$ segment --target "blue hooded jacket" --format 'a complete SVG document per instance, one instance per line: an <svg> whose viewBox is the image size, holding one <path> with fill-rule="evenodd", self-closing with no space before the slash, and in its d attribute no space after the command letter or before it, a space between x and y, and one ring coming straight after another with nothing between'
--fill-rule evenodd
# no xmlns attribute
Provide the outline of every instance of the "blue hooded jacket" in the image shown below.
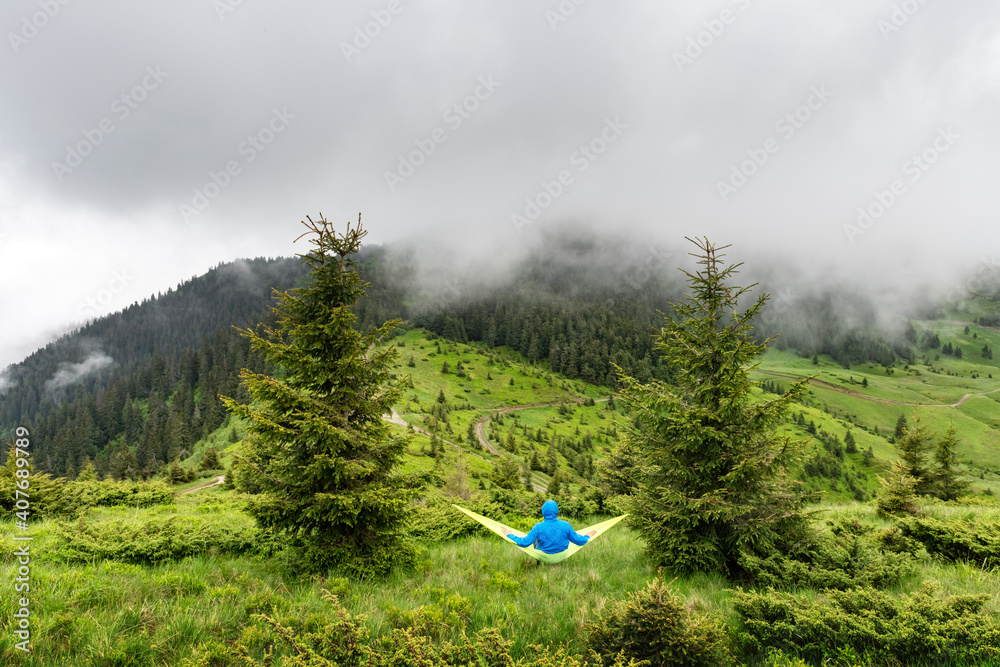
<svg viewBox="0 0 1000 667"><path fill-rule="evenodd" d="M533 545L542 552L552 554L564 551L568 548L570 540L577 545L584 545L591 537L577 534L568 522L558 519L558 507L556 502L550 499L543 504L542 510L543 521L537 523L525 537L519 538L511 534L506 535L520 547L528 547Z"/></svg>

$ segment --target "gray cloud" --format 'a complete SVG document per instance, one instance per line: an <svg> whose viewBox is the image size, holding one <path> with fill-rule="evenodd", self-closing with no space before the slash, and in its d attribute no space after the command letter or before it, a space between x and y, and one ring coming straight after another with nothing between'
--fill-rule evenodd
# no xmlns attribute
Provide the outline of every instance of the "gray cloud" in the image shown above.
<svg viewBox="0 0 1000 667"><path fill-rule="evenodd" d="M0 167L0 310L21 314L18 331L0 337L0 365L17 360L25 341L79 318L79 305L106 289L112 273L127 265L136 279L106 304L107 313L237 256L292 255L300 218L319 211L346 222L362 211L374 242L421 236L471 261L523 252L541 228L573 220L674 247L686 235L703 235L875 285L929 278L950 279L1000 240L996 227L1000 94L1000 17L987 0L952 5L849 0L833 5L818 0L585 3L563 17L555 0L498 3L410 2L321 3L315 0L240 4L220 14L216 3L188 1L157 5L111 0L68 3L42 22L36 0L10 0L0 10L0 86ZM907 180L903 165L950 125L960 139L915 181ZM854 242L844 228L898 178L908 189ZM567 169L573 180L520 235L511 220ZM771 139L777 147L726 202L718 186ZM385 176L437 131L444 137L394 192ZM628 126L585 169L571 157L594 142L610 117ZM833 94L789 135L777 123L807 105L812 89L825 86ZM445 114L474 96L483 77L500 83L486 99L474 99L458 127ZM915 14L893 17L894 7L913 4ZM185 217L182 204L199 211Z"/></svg>

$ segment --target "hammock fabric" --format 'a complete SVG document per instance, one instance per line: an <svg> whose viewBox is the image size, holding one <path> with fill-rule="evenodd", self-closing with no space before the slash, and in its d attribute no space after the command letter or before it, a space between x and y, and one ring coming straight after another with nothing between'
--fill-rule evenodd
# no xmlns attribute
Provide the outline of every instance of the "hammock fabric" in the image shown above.
<svg viewBox="0 0 1000 667"><path fill-rule="evenodd" d="M506 535L513 534L519 537L524 537L526 533L511 528L501 523L470 511L457 505L452 506L456 508L502 537L506 541L513 543ZM564 551L552 554L546 553L532 547L517 547L537 560L546 563L557 563L567 559L583 547L570 543L568 548ZM599 536L627 516L627 514L576 531L581 534L590 533L591 537L587 544L591 543Z"/></svg>

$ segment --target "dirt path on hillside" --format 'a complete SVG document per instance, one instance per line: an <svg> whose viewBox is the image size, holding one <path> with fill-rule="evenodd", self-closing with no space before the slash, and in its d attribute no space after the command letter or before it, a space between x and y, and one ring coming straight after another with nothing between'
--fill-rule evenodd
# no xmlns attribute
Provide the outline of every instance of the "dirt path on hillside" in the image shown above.
<svg viewBox="0 0 1000 667"><path fill-rule="evenodd" d="M901 401L872 396L822 380L812 379L808 382L826 387L834 391L844 394L883 404L912 406L919 407L958 407L971 397L985 395L1000 392L1000 388L983 392L975 392L966 394L956 402L949 404L919 403ZM765 375L794 380L800 380L804 378L795 375L761 370L755 371Z"/></svg>
<svg viewBox="0 0 1000 667"><path fill-rule="evenodd" d="M501 456L500 452L489 442L485 435L485 426L493 415L504 414L515 411L534 408L556 406L568 401L557 401L559 402L541 403L517 406L510 406L493 411L476 421L475 432L478 440L483 449L498 457ZM547 492L548 484L536 471L530 471L532 487L543 493ZM402 419L393 408L390 415L383 416L383 420L405 427L410 427L409 423ZM433 436L433 434L423 429L413 426L414 431L429 436ZM460 445L440 438L444 442L460 449ZM469 453L489 462L489 459L473 452ZM575 399L571 402L581 404L587 399ZM595 402L604 402L609 399L596 399Z"/></svg>
<svg viewBox="0 0 1000 667"><path fill-rule="evenodd" d="M559 402L542 403L508 407L497 410L481 418L477 421L475 431L481 445L486 449L499 457L499 452L495 450L485 437L485 427L487 422L495 415L505 414L515 411L534 408L556 406L568 401L559 401ZM571 402L579 404L583 403L586 399L575 399ZM597 399L594 403L607 401L607 399Z"/></svg>
<svg viewBox="0 0 1000 667"><path fill-rule="evenodd" d="M225 480L225 475L221 475L217 477L210 483L197 487L180 492L178 495L183 495L208 488L209 488L223 484Z"/></svg>
<svg viewBox="0 0 1000 667"><path fill-rule="evenodd" d="M489 442L485 435L485 431L486 425L493 415L506 414L515 411L533 408L557 406L568 401L555 402L508 407L497 410L479 419L476 424L475 432L480 443L483 447L497 456L501 455ZM543 493L547 492L548 484L536 471L530 471L532 486ZM579 404L583 403L587 399L575 399L571 402ZM595 402L604 402L609 399L596 399Z"/></svg>
<svg viewBox="0 0 1000 667"><path fill-rule="evenodd" d="M391 415L382 416L384 420L404 427L408 427L411 425L401 418L393 408ZM413 430L429 437L433 437L435 435L419 427L413 426ZM451 445L457 449L461 449L461 446L455 443L438 436L443 443ZM487 461L490 460L473 452L468 452L472 455Z"/></svg>
<svg viewBox="0 0 1000 667"><path fill-rule="evenodd" d="M501 455L489 442L485 436L485 427L488 421L495 415L506 414L514 411L533 408L544 407L548 407L561 404L561 402L545 403L516 406L503 408L490 413L481 418L476 422L475 431L479 442L482 447L497 456Z"/></svg>
<svg viewBox="0 0 1000 667"><path fill-rule="evenodd" d="M383 417L383 419L390 422L404 427L408 427L408 423L400 417L396 411L392 408L391 416Z"/></svg>
<svg viewBox="0 0 1000 667"><path fill-rule="evenodd" d="M1000 331L1000 327L989 326L966 321L952 320L935 320L938 322L964 326L976 326L989 331Z"/></svg>

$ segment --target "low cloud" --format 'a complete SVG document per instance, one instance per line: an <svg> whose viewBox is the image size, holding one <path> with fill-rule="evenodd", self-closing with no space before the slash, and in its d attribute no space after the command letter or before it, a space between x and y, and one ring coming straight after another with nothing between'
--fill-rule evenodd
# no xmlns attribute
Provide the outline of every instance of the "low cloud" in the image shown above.
<svg viewBox="0 0 1000 667"><path fill-rule="evenodd" d="M102 352L93 352L83 362L75 363L64 363L51 379L47 381L45 386L48 391L55 391L66 387L78 382L87 375L113 363L113 359Z"/></svg>

